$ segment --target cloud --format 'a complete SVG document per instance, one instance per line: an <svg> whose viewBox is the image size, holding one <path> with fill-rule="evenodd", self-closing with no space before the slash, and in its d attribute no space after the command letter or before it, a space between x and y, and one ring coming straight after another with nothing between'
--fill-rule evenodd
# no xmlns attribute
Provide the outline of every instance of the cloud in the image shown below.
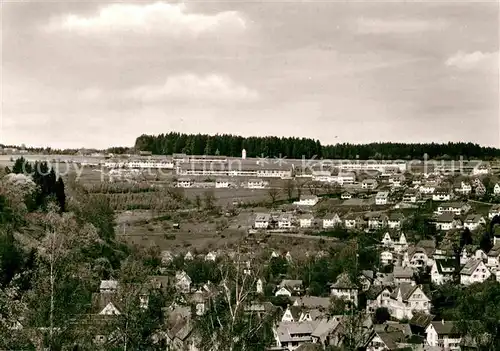
<svg viewBox="0 0 500 351"><path fill-rule="evenodd" d="M498 52L489 52L484 53L480 51L476 51L471 53L467 53L462 51L459 51L444 62L446 66L452 67L463 70L467 70L475 68L480 66L485 67L490 67L490 65L494 65L498 66Z"/></svg>
<svg viewBox="0 0 500 351"><path fill-rule="evenodd" d="M169 77L163 85L159 86L144 86L129 91L126 95L131 98L145 102L156 102L168 100L181 100L192 99L217 102L218 101L253 101L258 99L258 93L242 85L238 85L229 78L225 76L213 74L203 76L199 76L192 74L185 74Z"/></svg>
<svg viewBox="0 0 500 351"><path fill-rule="evenodd" d="M144 103L158 103L170 101L176 102L194 101L211 102L215 103L220 102L248 102L258 100L259 95L256 91L236 83L228 77L223 75L211 74L203 76L192 74L182 74L173 76L167 78L164 84L160 85L146 85L131 89L116 91L109 91L96 88L90 88L82 90L77 93L77 100L85 102L111 101L116 100L134 101Z"/></svg>
<svg viewBox="0 0 500 351"><path fill-rule="evenodd" d="M219 30L224 30L232 32L236 30L245 30L246 22L239 12L233 11L226 11L213 14L202 14L190 13L185 4L172 4L160 2L150 4L143 5L133 4L112 4L101 8L95 16L88 17L72 14L54 18L50 22L45 28L48 32L69 32L84 35L111 33L128 33L151 34L159 33L176 37L185 34L195 36Z"/></svg>
<svg viewBox="0 0 500 351"><path fill-rule="evenodd" d="M435 21L429 21L410 19L412 20L389 20L373 18L359 18L356 23L357 32L363 34L409 34L435 30L439 30L443 29L448 25L444 20Z"/></svg>

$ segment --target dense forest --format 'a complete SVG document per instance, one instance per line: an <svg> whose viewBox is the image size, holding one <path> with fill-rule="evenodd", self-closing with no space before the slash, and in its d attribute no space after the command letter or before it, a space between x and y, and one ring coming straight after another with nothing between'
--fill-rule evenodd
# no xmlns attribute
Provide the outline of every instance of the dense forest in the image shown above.
<svg viewBox="0 0 500 351"><path fill-rule="evenodd" d="M169 155L175 153L182 153L198 155L223 155L235 157L241 156L242 149L246 150L248 157L257 157L266 156L270 157L307 158L313 157L329 159L422 159L426 153L429 158L458 159L462 156L466 159L471 158L489 159L500 156L500 149L489 147L483 147L477 144L460 142L456 143L438 144L434 143L426 144L386 143L321 145L320 141L306 138L285 137L246 137L224 134L220 135L192 134L172 133L156 135L142 135L136 139L135 148L139 151L147 151L157 154Z"/></svg>

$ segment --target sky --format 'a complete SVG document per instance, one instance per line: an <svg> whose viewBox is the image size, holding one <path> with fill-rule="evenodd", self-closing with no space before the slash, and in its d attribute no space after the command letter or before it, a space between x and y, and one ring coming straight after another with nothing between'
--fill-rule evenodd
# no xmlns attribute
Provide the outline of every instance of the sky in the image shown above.
<svg viewBox="0 0 500 351"><path fill-rule="evenodd" d="M357 1L204 1L183 2L130 2L22 1L1 2L1 98L0 143L62 148L132 146L139 135L167 133L172 131L190 133L229 133L246 136L293 136L319 139L324 144L384 141L409 142L469 141L500 148L499 79L499 5L497 1Z"/></svg>

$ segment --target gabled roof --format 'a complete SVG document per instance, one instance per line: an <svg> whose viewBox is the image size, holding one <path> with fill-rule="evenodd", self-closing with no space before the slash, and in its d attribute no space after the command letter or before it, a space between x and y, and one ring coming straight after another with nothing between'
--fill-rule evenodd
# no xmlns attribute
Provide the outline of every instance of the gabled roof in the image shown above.
<svg viewBox="0 0 500 351"><path fill-rule="evenodd" d="M411 296L416 289L421 287L417 285L414 286L409 283L401 283L400 285L396 287L391 296L393 299L397 299L398 293L400 291L403 301L407 301Z"/></svg>
<svg viewBox="0 0 500 351"><path fill-rule="evenodd" d="M443 268L444 269L453 269L454 271L455 265L455 260L453 259L437 259L436 261L435 259L436 266L439 273L442 274L446 275L447 274L452 274L449 272L444 272Z"/></svg>
<svg viewBox="0 0 500 351"><path fill-rule="evenodd" d="M303 285L303 281L301 280L293 280L285 279L280 282L279 287L286 287L295 288L300 287Z"/></svg>
<svg viewBox="0 0 500 351"><path fill-rule="evenodd" d="M328 297L308 296L301 296L303 297L298 297L295 301L296 305L298 306L302 306L306 308L328 308L330 305L330 300Z"/></svg>
<svg viewBox="0 0 500 351"><path fill-rule="evenodd" d="M478 223L484 220L484 219L481 215L477 214L468 214L464 222L469 223Z"/></svg>
<svg viewBox="0 0 500 351"><path fill-rule="evenodd" d="M393 274L394 278L412 278L414 273L412 269L410 268L404 268L400 266L395 266L393 270Z"/></svg>
<svg viewBox="0 0 500 351"><path fill-rule="evenodd" d="M474 272L477 268L482 262L482 261L474 259L469 259L462 269L460 273L462 275L470 275L474 273Z"/></svg>
<svg viewBox="0 0 500 351"><path fill-rule="evenodd" d="M118 281L114 280L101 280L100 286L100 290L116 290L118 287Z"/></svg>
<svg viewBox="0 0 500 351"><path fill-rule="evenodd" d="M410 324L411 325L423 328L426 328L431 322L435 317L434 315L424 313L415 311L414 313L413 311L413 316L409 322Z"/></svg>
<svg viewBox="0 0 500 351"><path fill-rule="evenodd" d="M347 273L342 273L337 277L337 281L333 284L331 286L332 288L337 289L357 289L357 288L356 284L354 284Z"/></svg>
<svg viewBox="0 0 500 351"><path fill-rule="evenodd" d="M322 318L312 333L312 336L314 336L319 338L323 336L327 335L337 328L340 322L338 318L333 317L331 318Z"/></svg>
<svg viewBox="0 0 500 351"><path fill-rule="evenodd" d="M500 244L496 244L488 253L487 256L490 257L498 257L500 254Z"/></svg>
<svg viewBox="0 0 500 351"><path fill-rule="evenodd" d="M448 335L460 335L460 333L457 327L456 326L454 321L434 321L430 323L434 328L436 330L437 334L441 336Z"/></svg>
<svg viewBox="0 0 500 351"><path fill-rule="evenodd" d="M385 287L380 285L378 286L372 285L366 293L366 296L368 300L374 300L386 289Z"/></svg>
<svg viewBox="0 0 500 351"><path fill-rule="evenodd" d="M441 223L448 223L452 222L457 219L456 218L454 214L452 213L447 212L440 215L436 218L436 222Z"/></svg>
<svg viewBox="0 0 500 351"><path fill-rule="evenodd" d="M317 326L318 322L314 321L313 322L306 321L302 322L279 322L277 328L277 333L278 339L282 342L302 341L304 342L311 341L311 335Z"/></svg>

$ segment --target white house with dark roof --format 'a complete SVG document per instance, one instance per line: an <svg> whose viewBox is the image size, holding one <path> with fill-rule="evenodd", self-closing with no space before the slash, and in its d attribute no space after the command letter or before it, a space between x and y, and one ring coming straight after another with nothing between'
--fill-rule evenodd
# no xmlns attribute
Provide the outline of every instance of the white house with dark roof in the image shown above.
<svg viewBox="0 0 500 351"><path fill-rule="evenodd" d="M342 220L338 214L336 213L330 213L332 214L328 214L323 218L322 223L322 225L324 229L328 228L332 228L338 226L342 224Z"/></svg>
<svg viewBox="0 0 500 351"><path fill-rule="evenodd" d="M287 213L283 213L279 215L278 220L278 228L283 229L289 229L293 227L293 222L294 218L292 214Z"/></svg>
<svg viewBox="0 0 500 351"><path fill-rule="evenodd" d="M404 234L405 233L401 233L398 240L394 242L394 248L395 252L400 253L401 253L408 250L408 243Z"/></svg>
<svg viewBox="0 0 500 351"><path fill-rule="evenodd" d="M312 335L318 323L317 321L305 321L303 322L279 322L274 330L274 332L276 343L276 347L282 350L287 350L291 351L295 350L302 345L306 343L310 343L312 340Z"/></svg>
<svg viewBox="0 0 500 351"><path fill-rule="evenodd" d="M462 223L460 219L453 213L443 213L436 218L435 223L436 229L439 230L446 231L462 227Z"/></svg>
<svg viewBox="0 0 500 351"><path fill-rule="evenodd" d="M425 331L426 335L426 341L429 346L439 347L442 350L460 350L461 339L461 335L458 329L453 321L443 321L432 321L427 327Z"/></svg>
<svg viewBox="0 0 500 351"><path fill-rule="evenodd" d="M376 179L366 179L361 182L361 188L364 189L373 190L377 188L378 184L378 183Z"/></svg>
<svg viewBox="0 0 500 351"><path fill-rule="evenodd" d="M191 285L192 281L188 274L184 271L180 271L176 273L175 280L175 286L180 292L185 293L189 293L191 289Z"/></svg>
<svg viewBox="0 0 500 351"><path fill-rule="evenodd" d="M494 218L496 216L500 216L500 204L494 204L490 209L488 213L488 217L490 220Z"/></svg>
<svg viewBox="0 0 500 351"><path fill-rule="evenodd" d="M314 195L302 195L299 200L294 202L295 205L306 206L313 206L317 204L319 200L318 196Z"/></svg>
<svg viewBox="0 0 500 351"><path fill-rule="evenodd" d="M255 215L254 226L255 228L260 229L265 229L269 228L270 222L270 214L264 213L258 213Z"/></svg>
<svg viewBox="0 0 500 351"><path fill-rule="evenodd" d="M482 226L486 225L486 221L484 217L478 214L469 214L464 221L463 226L465 228L467 228L472 231L477 229L481 226Z"/></svg>
<svg viewBox="0 0 500 351"><path fill-rule="evenodd" d="M461 181L460 187L456 187L455 190L455 192L460 194L463 195L469 195L472 191L472 185L468 182Z"/></svg>
<svg viewBox="0 0 500 351"><path fill-rule="evenodd" d="M386 214L382 213L371 213L368 219L368 228L371 229L381 229L386 227L387 226L388 218Z"/></svg>
<svg viewBox="0 0 500 351"><path fill-rule="evenodd" d="M436 285L440 285L450 281L453 279L453 275L455 272L455 261L452 259L435 259L431 269L431 279L432 283Z"/></svg>
<svg viewBox="0 0 500 351"><path fill-rule="evenodd" d="M341 199L345 200L347 199L351 199L353 197L352 193L348 192L349 191L344 191L343 193L342 191L341 198Z"/></svg>
<svg viewBox="0 0 500 351"><path fill-rule="evenodd" d="M367 291L366 296L367 301L366 304L366 308L368 313L373 313L378 308L383 307L388 308L391 297L391 292L388 287L381 286L373 286Z"/></svg>
<svg viewBox="0 0 500 351"><path fill-rule="evenodd" d="M177 181L177 187L186 188L190 188L194 186L194 180L190 178L179 178Z"/></svg>
<svg viewBox="0 0 500 351"><path fill-rule="evenodd" d="M303 214L299 216L299 224L301 228L310 228L313 226L314 216L311 214Z"/></svg>
<svg viewBox="0 0 500 351"><path fill-rule="evenodd" d="M376 194L375 199L375 204L378 205L385 205L388 203L389 193L390 192L384 191L380 191Z"/></svg>
<svg viewBox="0 0 500 351"><path fill-rule="evenodd" d="M433 194L436 189L436 185L433 183L426 183L419 186L419 192L426 195Z"/></svg>
<svg viewBox="0 0 500 351"><path fill-rule="evenodd" d="M220 178L221 179L216 179L215 184L215 188L229 188L229 186L230 184L228 179Z"/></svg>
<svg viewBox="0 0 500 351"><path fill-rule="evenodd" d="M416 203L420 197L418 192L412 189L409 189L405 191L402 198L402 202L405 203Z"/></svg>
<svg viewBox="0 0 500 351"><path fill-rule="evenodd" d="M469 211L471 207L467 203L463 202L446 202L441 204L440 204L437 209L437 214L452 213L458 216L465 214Z"/></svg>
<svg viewBox="0 0 500 351"><path fill-rule="evenodd" d="M394 255L391 251L385 250L380 252L380 263L383 265L389 265L394 263Z"/></svg>
<svg viewBox="0 0 500 351"><path fill-rule="evenodd" d="M489 268L496 268L496 269L500 267L500 244L497 244L488 252L486 266Z"/></svg>
<svg viewBox="0 0 500 351"><path fill-rule="evenodd" d="M411 319L413 315L413 311L417 311L429 314L431 309L431 303L429 298L424 293L421 285L413 285L404 283L397 286L392 293L388 308L390 314L393 318L400 319L406 318Z"/></svg>
<svg viewBox="0 0 500 351"><path fill-rule="evenodd" d="M354 304L356 307L358 303L358 288L356 284L354 284L346 273L343 273L338 276L336 283L332 284L330 290L331 296L348 301Z"/></svg>
<svg viewBox="0 0 500 351"><path fill-rule="evenodd" d="M500 195L500 185L499 183L495 183L494 188L493 186L493 191L494 195Z"/></svg>
<svg viewBox="0 0 500 351"><path fill-rule="evenodd" d="M293 280L285 279L283 280L282 280L278 287L278 289L275 294L275 296L285 295L286 296L297 295L297 296L302 294L303 288L303 284L302 280Z"/></svg>
<svg viewBox="0 0 500 351"><path fill-rule="evenodd" d="M401 229L403 224L404 216L402 213L396 212L394 212L389 214L387 224L390 229Z"/></svg>
<svg viewBox="0 0 500 351"><path fill-rule="evenodd" d="M386 232L383 237L381 243L382 241L383 246L388 248L392 248L394 247L394 243L391 237L389 232Z"/></svg>
<svg viewBox="0 0 500 351"><path fill-rule="evenodd" d="M266 181L262 179L249 179L247 182L247 188L252 189L263 189L267 187L269 183L269 182Z"/></svg>
<svg viewBox="0 0 500 351"><path fill-rule="evenodd" d="M476 283L481 283L485 281L491 277L491 273L484 263L480 260L473 259L469 259L460 272L460 283L463 285L470 285Z"/></svg>
<svg viewBox="0 0 500 351"><path fill-rule="evenodd" d="M423 268L429 265L430 258L427 253L425 249L420 247L413 247L408 250L408 257L410 265L413 269L416 269Z"/></svg>
<svg viewBox="0 0 500 351"><path fill-rule="evenodd" d="M432 200L435 201L450 201L451 199L451 194L450 190L442 188L439 188L434 191L432 195Z"/></svg>

